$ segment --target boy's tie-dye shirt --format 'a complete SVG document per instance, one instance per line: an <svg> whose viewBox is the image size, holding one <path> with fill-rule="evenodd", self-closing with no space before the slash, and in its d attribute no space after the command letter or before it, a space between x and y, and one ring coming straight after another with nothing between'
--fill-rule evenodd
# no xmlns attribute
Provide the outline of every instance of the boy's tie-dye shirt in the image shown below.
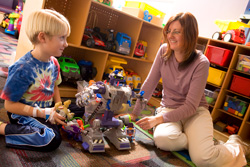
<svg viewBox="0 0 250 167"><path fill-rule="evenodd" d="M1 95L2 99L11 101L15 102L19 102L33 106L36 104L42 108L49 107L52 105L53 98L54 94L54 86L61 84L60 67L58 62L55 57L51 57L50 62L42 62L36 59L32 56L31 52L29 52L22 57L16 62L11 66L9 67L9 71L7 80L4 88Z"/></svg>

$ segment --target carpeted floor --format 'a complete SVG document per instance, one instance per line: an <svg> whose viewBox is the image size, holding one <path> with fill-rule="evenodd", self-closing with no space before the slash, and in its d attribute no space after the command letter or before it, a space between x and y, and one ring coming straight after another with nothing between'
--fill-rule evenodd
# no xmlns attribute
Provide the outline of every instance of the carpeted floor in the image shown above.
<svg viewBox="0 0 250 167"><path fill-rule="evenodd" d="M169 167L173 167L177 166L186 167L190 165L182 160L176 154L159 150L155 147L152 139L137 129L134 143L132 143L132 150L118 151L107 139L106 142L105 153L98 153L92 154L82 149L81 143L67 138L66 134L62 131L63 141L58 149L52 152L47 153L43 153L32 151L21 150L6 148L4 136L0 136L0 167L31 166L45 166L49 167L60 166L69 166L104 167L108 166L119 167L142 167L146 166L153 167L160 167L164 166ZM17 44L17 40L9 35L5 34L0 31L0 91L3 87L6 80L8 66L13 63ZM8 118L3 105L3 100L0 100L0 120L8 123ZM147 111L144 112L145 115L151 115L155 108L149 106Z"/></svg>
<svg viewBox="0 0 250 167"><path fill-rule="evenodd" d="M72 139L68 139L66 133L62 131L63 141L58 149L52 152L47 153L43 153L32 151L22 150L7 148L5 145L5 141L4 136L0 136L0 158L1 166L5 167L14 166L32 166L46 166L50 167L57 166L67 166L74 167L72 166L101 167L106 167L110 166L117 167L162 167L162 166L171 167L179 166L184 167L188 167L189 165L183 161L177 156L171 152L162 151L156 148L154 144L153 140L140 131L141 130L136 129L135 141L131 145L131 150L127 150L121 151L117 150L108 140L106 140L105 153L95 153L91 154L88 152L82 149L81 142L77 142ZM8 122L6 111L2 108L0 111L0 120ZM3 106L2 102L0 106Z"/></svg>

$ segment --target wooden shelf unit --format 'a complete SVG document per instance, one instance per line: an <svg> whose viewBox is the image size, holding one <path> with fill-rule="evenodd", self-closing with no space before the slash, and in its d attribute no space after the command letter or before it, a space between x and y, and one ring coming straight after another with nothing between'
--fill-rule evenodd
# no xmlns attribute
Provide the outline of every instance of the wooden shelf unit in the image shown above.
<svg viewBox="0 0 250 167"><path fill-rule="evenodd" d="M126 59L128 65L122 65L125 69L128 68L133 70L141 76L142 82L145 80L153 62L156 54L161 43L163 28L159 26L145 21L141 19L92 0L86 0L82 1L74 0L27 0L25 6L23 13L23 20L22 29L19 38L15 60L17 60L30 50L33 48L27 37L24 30L28 15L32 12L39 9L48 9L52 8L61 13L69 20L72 30L68 40L69 45L65 50L63 54L72 57L77 61L82 60L91 61L93 62L93 66L97 68L97 74L95 78L96 81L102 80L103 73L104 73L107 61L110 56L118 57ZM97 47L91 48L82 45L82 37L86 26L93 28L93 26L99 27L103 33L107 33L109 29L114 29L115 33L120 32L126 33L131 37L132 41L130 53L129 55L124 55L117 53L106 51ZM141 59L133 57L133 54L136 47L136 42L140 39L148 42L147 53L147 59ZM62 97L73 97L77 90L71 87L63 85L59 87L60 91Z"/></svg>
<svg viewBox="0 0 250 167"><path fill-rule="evenodd" d="M138 73L141 77L143 82L146 78L162 41L163 28L123 12L97 2L90 0L78 1L80 0L26 0L26 2L23 13L23 20L22 27L19 38L15 60L18 59L33 48L25 33L25 22L27 22L28 15L32 12L39 9L52 8L61 13L69 20L72 30L71 34L68 39L69 47L65 49L64 54L73 58L77 61L82 60L92 61L95 68L97 68L97 75L95 78L96 81L102 80L102 76L104 72L108 58L111 56L120 57L127 60L128 64L123 66L125 69L129 68ZM201 37L199 37L198 44L205 46L205 54L208 45L211 45L225 48L234 52L233 57L228 68L224 68L216 66L215 68L222 68L226 73L222 86L218 87L215 85L208 83L207 87L216 89L219 88L221 89L215 104L210 106L211 114L214 121L220 119L224 120L228 122L240 126L238 134L246 141L250 141L250 108L249 106L244 117L240 119L222 109L227 94L233 94L246 99L249 103L249 98L228 90L234 73L242 73L235 69L238 59L238 54L244 54L249 55L250 51L250 47L240 45ZM124 55L112 52L110 52L97 48L90 48L81 45L83 33L86 26L98 26L102 31L109 29L113 29L117 32L123 32L128 34L132 39L131 51L129 55ZM148 56L146 60L134 58L133 55L138 39L148 42L147 52ZM62 97L74 97L78 89L62 84L59 88ZM159 106L161 99L152 97L150 100L154 105ZM223 132L224 137L230 135L224 132ZM250 75L245 75L249 78L250 78Z"/></svg>
<svg viewBox="0 0 250 167"><path fill-rule="evenodd" d="M232 125L236 125L240 128L237 134L241 136L244 141L249 143L250 141L250 106L248 106L247 110L244 116L242 117L237 116L228 112L223 109L224 103L227 95L236 96L240 99L248 103L250 103L250 97L240 94L230 90L231 83L233 78L233 74L242 75L246 78L250 79L250 74L236 70L236 68L238 61L239 54L249 55L250 57L250 47L243 45L218 40L208 39L203 38L201 42L207 41L207 45L205 51L206 54L207 46L210 45L227 49L231 50L233 52L233 56L231 60L228 68L222 67L217 65L211 64L212 67L225 71L226 73L224 80L221 86L219 87L208 82L206 87L212 88L214 90L219 88L220 90L218 97L213 107L210 107L211 113L212 118L214 122L218 120L220 120L227 124ZM230 134L226 132L222 132L224 135L228 137Z"/></svg>

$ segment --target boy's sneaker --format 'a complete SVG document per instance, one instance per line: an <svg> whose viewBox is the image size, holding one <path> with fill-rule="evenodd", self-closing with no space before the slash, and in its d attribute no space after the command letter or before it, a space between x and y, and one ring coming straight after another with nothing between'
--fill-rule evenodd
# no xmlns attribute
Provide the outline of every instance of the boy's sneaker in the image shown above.
<svg viewBox="0 0 250 167"><path fill-rule="evenodd" d="M243 142L241 137L239 135L233 134L235 135L230 135L228 140L227 143L237 143L242 146L243 150L245 155L249 155L250 153L250 147L247 143Z"/></svg>

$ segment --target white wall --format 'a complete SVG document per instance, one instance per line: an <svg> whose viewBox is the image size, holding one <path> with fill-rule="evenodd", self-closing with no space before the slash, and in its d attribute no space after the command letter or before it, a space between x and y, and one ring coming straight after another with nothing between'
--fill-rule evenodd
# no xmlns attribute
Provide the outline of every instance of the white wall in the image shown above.
<svg viewBox="0 0 250 167"><path fill-rule="evenodd" d="M248 1L249 0L135 0L133 1L138 1L145 2L150 5L165 13L166 13L166 18L165 16L164 22L166 22L170 16L179 12L190 12L195 15L199 25L199 35L205 37L211 38L213 33L216 31L220 31L220 30L214 22L216 19L227 20L240 20L239 18L241 14L244 14ZM125 0L114 0L114 2L117 1L124 1L125 3Z"/></svg>
<svg viewBox="0 0 250 167"><path fill-rule="evenodd" d="M213 22L217 19L226 20L239 20L240 15L244 13L248 2L248 0L178 0L173 4L172 14L177 13L182 11L186 11L190 12L195 15L199 25L199 35L205 37L211 38L213 33L216 31L220 31L219 27Z"/></svg>

